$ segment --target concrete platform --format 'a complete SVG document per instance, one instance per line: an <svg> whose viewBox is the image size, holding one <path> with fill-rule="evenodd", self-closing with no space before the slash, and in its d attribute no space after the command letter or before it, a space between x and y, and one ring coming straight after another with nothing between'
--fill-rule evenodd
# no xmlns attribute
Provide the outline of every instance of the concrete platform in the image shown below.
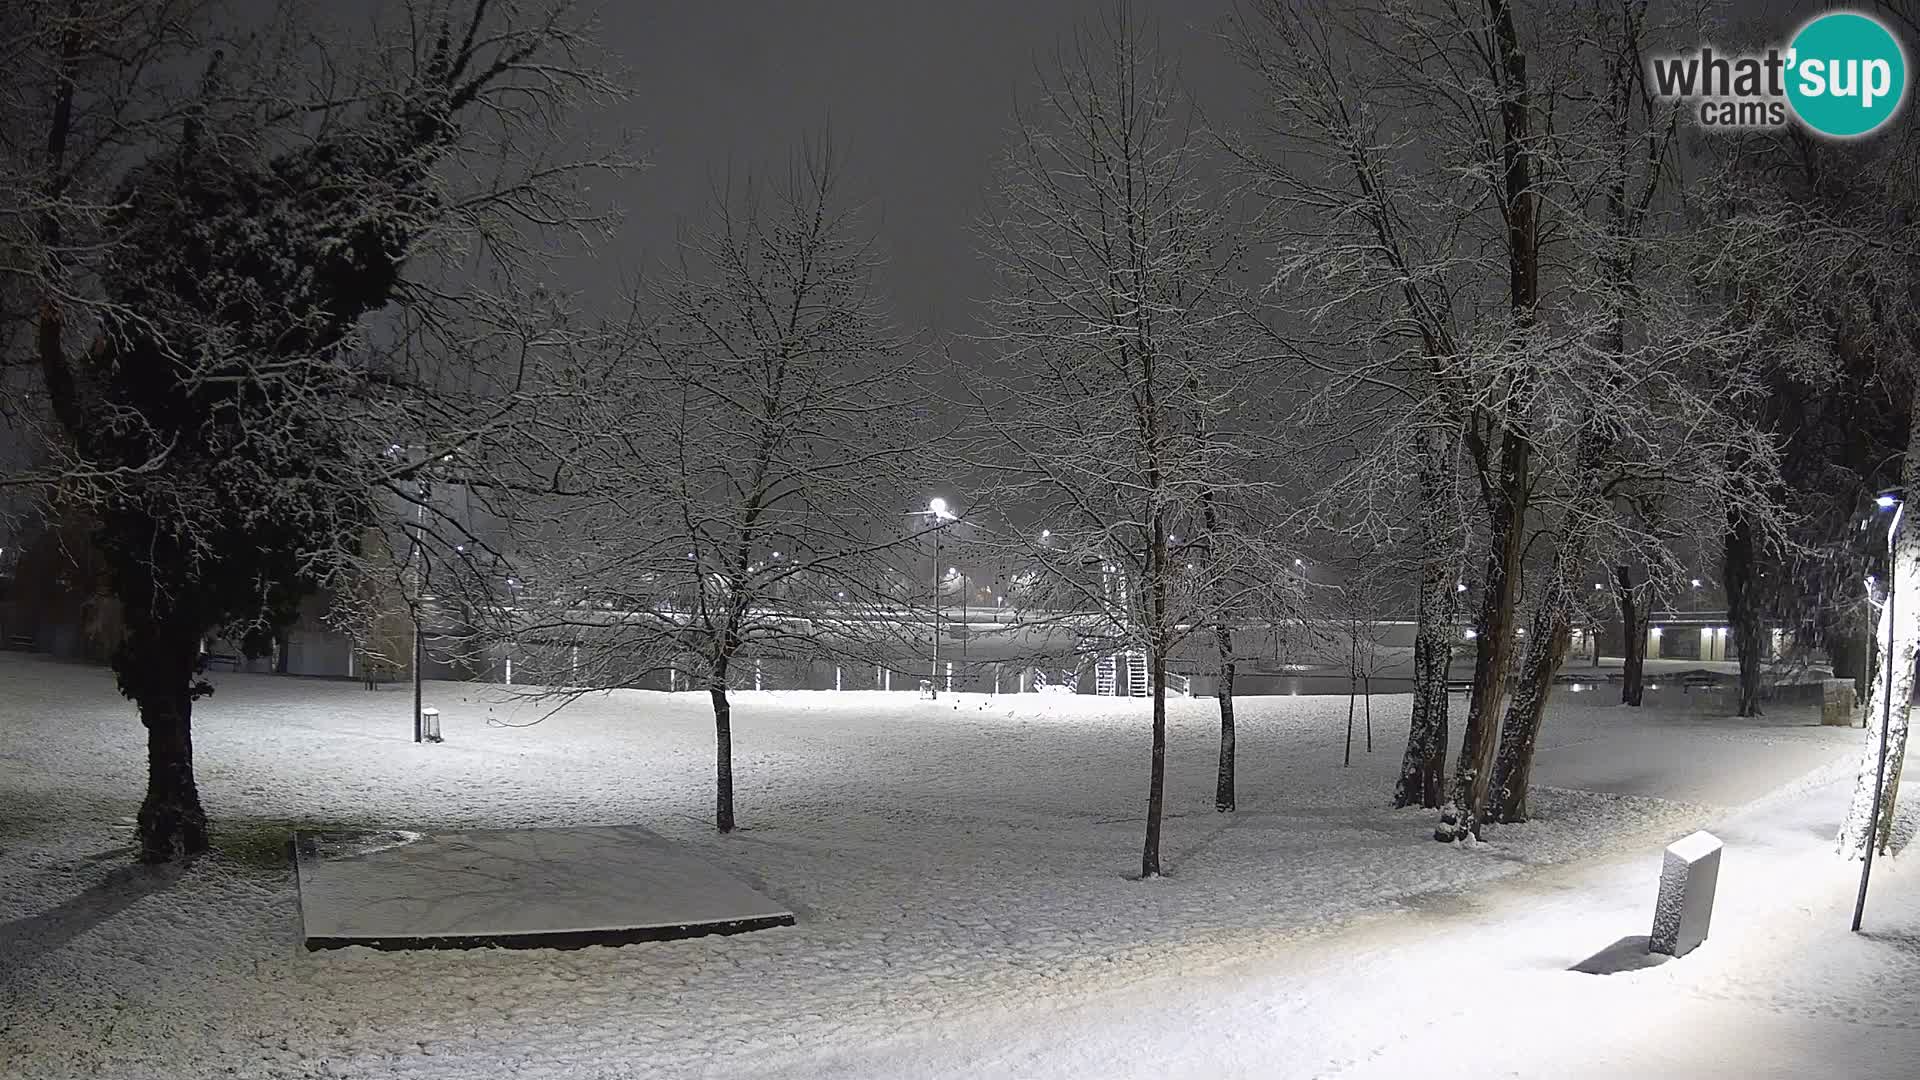
<svg viewBox="0 0 1920 1080"><path fill-rule="evenodd" d="M577 947L744 932L795 923L793 913L679 846L637 826L418 832L297 833L294 845L305 944L312 950L358 945L384 949L500 947Z"/></svg>

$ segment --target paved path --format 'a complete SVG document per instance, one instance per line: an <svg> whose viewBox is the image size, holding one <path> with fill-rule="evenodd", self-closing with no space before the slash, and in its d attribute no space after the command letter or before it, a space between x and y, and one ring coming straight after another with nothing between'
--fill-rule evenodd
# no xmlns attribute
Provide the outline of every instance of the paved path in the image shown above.
<svg viewBox="0 0 1920 1080"><path fill-rule="evenodd" d="M1711 938L1689 957L1640 971L1597 977L1566 969L1619 939L1648 933L1660 853L1537 872L1473 898L1441 897L1289 951L1283 958L1223 975L1174 972L1146 987L1066 1009L995 1017L950 1030L943 1037L820 1062L812 1075L859 1077L1408 1077L1793 1077L1904 1078L1920 1069L1920 856L1877 863L1866 936L1847 933L1858 867L1834 857L1830 843L1851 787L1844 755L1829 754L1826 768L1730 815L1713 828L1727 842ZM1749 766L1724 791L1757 782L1765 770ZM1558 767L1592 759L1572 753Z"/></svg>

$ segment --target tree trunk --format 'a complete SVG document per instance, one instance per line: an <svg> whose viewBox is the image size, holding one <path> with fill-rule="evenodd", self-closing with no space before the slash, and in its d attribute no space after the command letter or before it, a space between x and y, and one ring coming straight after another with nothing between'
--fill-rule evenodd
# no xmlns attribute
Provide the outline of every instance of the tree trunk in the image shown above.
<svg viewBox="0 0 1920 1080"><path fill-rule="evenodd" d="M715 718L716 742L716 828L722 835L732 832L735 827L735 816L731 746L731 712L726 683L727 662L723 661L716 665L710 681L710 692Z"/></svg>
<svg viewBox="0 0 1920 1080"><path fill-rule="evenodd" d="M1878 636L1884 642L1891 622L1895 636L1891 658L1883 654L1882 665L1892 661L1892 693L1888 694L1887 671L1884 665L1870 684L1863 709L1865 736L1853 798L1839 834L1840 853L1852 859L1865 856L1876 776L1881 776L1881 818L1874 831L1883 852L1888 842L1898 776L1904 757L1914 679L1916 652L1920 650L1920 537L1903 521L1895 566L1892 611L1881 608ZM1881 738L1883 723L1887 731L1885 767L1881 769Z"/></svg>
<svg viewBox="0 0 1920 1080"><path fill-rule="evenodd" d="M1455 564L1441 556L1451 540L1439 508L1451 505L1451 484L1439 446L1424 445L1419 466L1419 483L1422 500L1420 536L1422 562L1416 601L1416 638L1414 647L1412 712L1407 745L1394 795L1394 807L1440 808L1444 799L1449 700L1448 688L1455 607Z"/></svg>
<svg viewBox="0 0 1920 1080"><path fill-rule="evenodd" d="M1644 667L1651 607L1650 601L1643 607L1637 603L1628 566L1620 565L1615 567L1615 595L1621 613L1623 636L1623 663L1622 704L1637 707L1642 706L1644 683Z"/></svg>
<svg viewBox="0 0 1920 1080"><path fill-rule="evenodd" d="M1490 484L1482 480L1489 521L1489 545L1480 615L1474 691L1454 778L1450 813L1446 812L1434 838L1445 842L1478 835L1498 737L1498 721L1505 694L1521 559L1525 548L1532 448L1522 406L1536 373L1523 364L1513 377L1501 418L1498 475ZM1494 50L1489 57L1499 99L1501 179L1510 308L1515 345L1524 345L1535 325L1539 278L1537 216L1538 193L1533 190L1533 145L1526 59L1508 0L1489 0Z"/></svg>
<svg viewBox="0 0 1920 1080"><path fill-rule="evenodd" d="M1236 810L1236 738L1233 701L1235 669L1231 628L1224 622L1215 628L1220 662L1220 674L1217 695L1221 717L1219 754L1216 791L1216 811L1229 812Z"/></svg>
<svg viewBox="0 0 1920 1080"><path fill-rule="evenodd" d="M1350 626L1350 659L1349 682L1349 712L1347 724L1343 767L1351 766L1351 753L1356 704L1356 696L1358 692L1357 651L1357 642L1358 632L1357 623Z"/></svg>
<svg viewBox="0 0 1920 1080"><path fill-rule="evenodd" d="M1365 744L1366 752L1373 753L1373 741L1371 735L1370 682L1370 676L1362 675L1362 684L1363 704L1365 719Z"/></svg>
<svg viewBox="0 0 1920 1080"><path fill-rule="evenodd" d="M1477 621L1477 645L1473 691L1460 755L1456 765L1448 804L1443 810L1442 824L1434 833L1436 840L1451 841L1478 835L1499 733L1498 719L1505 694L1517 596L1517 573L1524 545L1523 520L1527 451L1523 442L1508 451L1515 459L1503 465L1503 491L1490 525L1492 546L1486 565L1482 604Z"/></svg>
<svg viewBox="0 0 1920 1080"><path fill-rule="evenodd" d="M1730 625L1739 667L1737 716L1756 717L1760 715L1761 669L1764 653L1765 628L1761 617L1760 600L1754 589L1756 554L1752 524L1745 515L1735 509L1724 542L1723 578L1726 587Z"/></svg>
<svg viewBox="0 0 1920 1080"><path fill-rule="evenodd" d="M189 631L172 632L160 625L141 628L129 627L129 635L120 650L119 680L122 691L135 702L148 733L148 789L137 818L141 862L163 863L204 853L209 847L207 819L195 781L191 727L199 636Z"/></svg>
<svg viewBox="0 0 1920 1080"><path fill-rule="evenodd" d="M1350 767L1353 729L1356 706L1357 684L1350 676L1349 713L1346 728L1346 732L1343 767Z"/></svg>
<svg viewBox="0 0 1920 1080"><path fill-rule="evenodd" d="M1166 743L1165 660L1164 650L1156 643L1152 656L1152 744L1147 825L1142 857L1142 878L1154 878L1161 874L1160 842L1164 795Z"/></svg>
<svg viewBox="0 0 1920 1080"><path fill-rule="evenodd" d="M1394 798L1395 807L1419 806L1433 810L1442 804L1445 781L1445 761L1448 737L1448 667L1450 660L1450 625L1433 616L1434 608L1430 593L1423 588L1419 601L1418 626L1413 658L1414 674L1413 714L1407 746Z"/></svg>
<svg viewBox="0 0 1920 1080"><path fill-rule="evenodd" d="M1502 824L1528 820L1527 799L1537 738L1544 719L1554 679L1566 657L1571 638L1569 583L1564 575L1575 567L1564 560L1532 620L1529 643L1523 662L1522 678L1503 722L1499 751L1494 765L1487 814L1488 819Z"/></svg>
<svg viewBox="0 0 1920 1080"><path fill-rule="evenodd" d="M1879 615L1876 638L1881 644L1880 668L1869 685L1864 711L1865 738L1854 794L1839 834L1839 851L1848 858L1863 858L1871 841L1882 852L1888 847L1907 736L1915 677L1916 652L1920 652L1920 524L1916 523L1915 497L1920 494L1920 395L1915 395L1902 478L1905 498L1889 564L1889 596ZM1876 784L1881 788L1881 811L1878 821L1870 822ZM1883 750L1882 725L1887 731ZM1892 648L1885 647L1891 634Z"/></svg>

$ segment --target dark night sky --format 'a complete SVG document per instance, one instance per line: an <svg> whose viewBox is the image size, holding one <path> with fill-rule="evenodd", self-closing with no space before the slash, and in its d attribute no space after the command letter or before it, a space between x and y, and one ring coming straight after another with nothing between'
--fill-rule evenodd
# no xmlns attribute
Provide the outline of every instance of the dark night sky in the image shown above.
<svg viewBox="0 0 1920 1080"><path fill-rule="evenodd" d="M635 93L611 126L631 126L650 167L624 184L617 197L628 217L616 241L599 252L595 264L566 272L595 305L611 297L611 285L642 266L670 256L677 226L700 219L711 189L727 175L781 168L801 139L830 125L836 146L844 152L850 192L863 201L893 263L881 287L893 297L903 326L964 330L972 300L985 292L990 279L968 232L1013 119L1016 94L1025 101L1048 52L1084 23L1112 10L1112 0L820 0L816 2L672 0L638 3L602 0L603 43L628 68ZM1136 0L1134 13L1158 32L1163 49L1179 63L1183 83L1211 118L1232 122L1244 109L1247 82L1213 37L1232 0Z"/></svg>

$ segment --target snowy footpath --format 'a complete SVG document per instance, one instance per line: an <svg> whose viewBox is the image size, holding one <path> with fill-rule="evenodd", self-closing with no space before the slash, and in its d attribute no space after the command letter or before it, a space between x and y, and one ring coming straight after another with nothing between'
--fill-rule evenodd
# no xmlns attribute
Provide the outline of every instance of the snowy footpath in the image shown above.
<svg viewBox="0 0 1920 1080"><path fill-rule="evenodd" d="M838 1077L1255 1077L1429 1078L1548 1077L1904 1080L1920 1074L1920 867L1900 858L1877 863L1863 935L1848 932L1859 866L1838 863L1831 842L1852 785L1850 773L1829 768L1712 825L1726 846L1710 940L1686 957L1649 968L1601 976L1566 970L1617 939L1647 935L1660 863L1658 853L1532 874L1475 900L1453 899L1369 920L1275 958L1205 975L1172 974L1143 989L1048 1013L1004 1014L924 1040L764 1075Z"/></svg>
<svg viewBox="0 0 1920 1080"><path fill-rule="evenodd" d="M141 728L102 670L0 656L0 1077L1317 1076L1682 1076L1912 1075L1893 1053L1917 1060L1914 999L1920 978L1920 868L1881 862L1865 938L1844 933L1853 872L1828 846L1857 732L1808 726L1811 710L1755 724L1708 716L1634 711L1568 696L1543 732L1533 820L1466 849L1431 842L1431 813L1385 808L1406 730L1406 697L1375 698L1374 750L1342 768L1345 698L1266 698L1240 702L1241 811L1211 810L1216 728L1211 701L1177 701L1172 711L1165 880L1133 881L1148 744L1143 702L1027 695L923 703L906 694L741 693L734 720L742 831L724 839L709 831L712 722L703 696L629 693L587 698L541 721L549 706L468 684L430 684L448 743L412 745L406 692L264 676L226 676L197 711L196 750L219 853L182 872L130 868L129 830L145 771ZM799 926L733 937L556 952L308 953L301 949L292 875L279 846L293 827L429 828L636 823L680 841L799 913ZM1608 977L1564 970L1623 936L1647 933L1661 845L1710 822L1728 839L1712 939L1681 962Z"/></svg>

